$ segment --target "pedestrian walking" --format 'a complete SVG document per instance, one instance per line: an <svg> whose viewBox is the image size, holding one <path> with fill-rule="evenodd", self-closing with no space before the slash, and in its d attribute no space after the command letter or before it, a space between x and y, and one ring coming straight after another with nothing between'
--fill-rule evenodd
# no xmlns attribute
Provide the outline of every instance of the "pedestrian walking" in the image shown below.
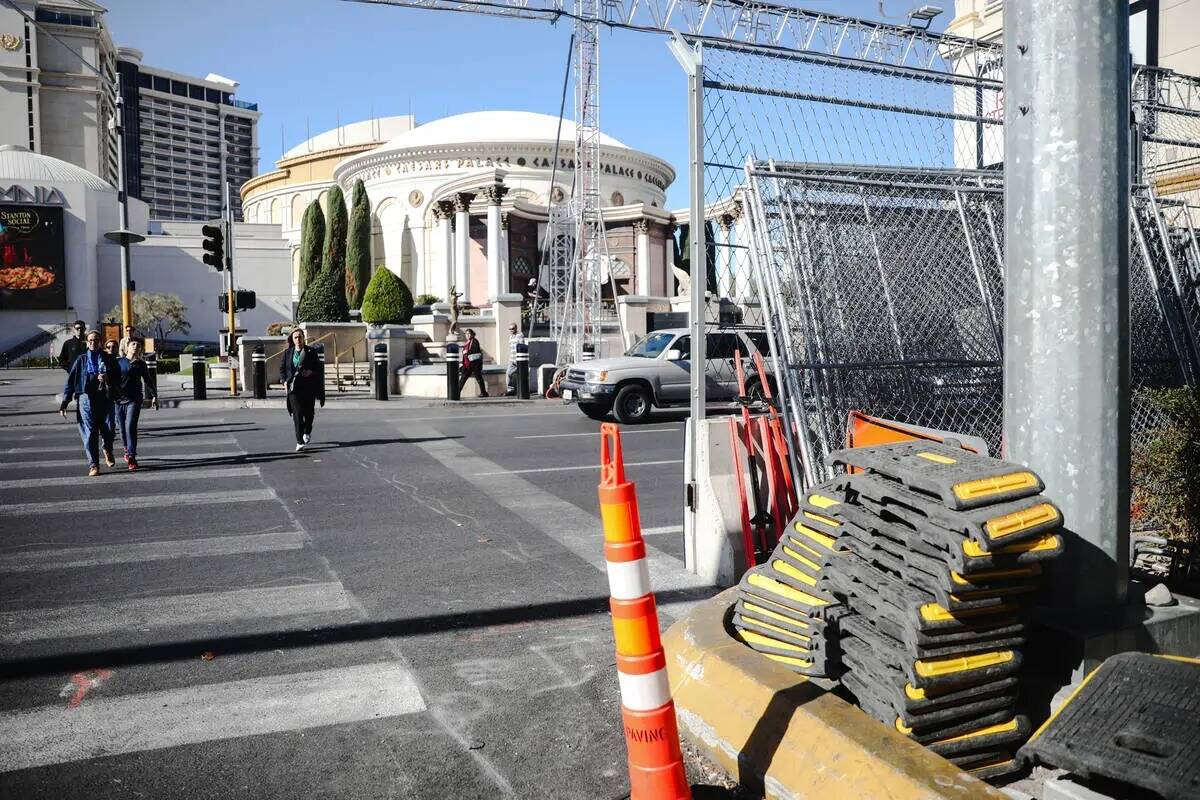
<svg viewBox="0 0 1200 800"><path fill-rule="evenodd" d="M104 426L101 431L103 440L108 443L105 452L107 466L114 466L115 462L111 455L118 430L116 395L116 373L114 373L114 382L110 397L112 401L108 405L108 410L104 420ZM123 354L125 349L119 347L117 340L109 339L104 344L103 348L105 355L109 356L114 365L118 360Z"/></svg>
<svg viewBox="0 0 1200 800"><path fill-rule="evenodd" d="M150 378L148 365L141 357L141 341L133 337L126 345L125 353L117 362L119 373L117 396L114 404L124 450L124 459L130 472L138 469L137 458L137 431L140 414L145 400L151 400L153 409L158 410L158 400L154 385Z"/></svg>
<svg viewBox="0 0 1200 800"><path fill-rule="evenodd" d="M310 440L315 412L315 405L318 401L323 409L325 402L325 382L323 365L317 352L306 345L305 334L301 328L291 331L289 348L283 353L280 368L280 381L285 385L287 392L287 408L293 419L297 451L303 450Z"/></svg>
<svg viewBox="0 0 1200 800"><path fill-rule="evenodd" d="M124 334L119 343L117 351L119 357L125 357L127 350L127 346L129 342L135 339L141 342L142 338L137 332L133 325L126 325L124 328Z"/></svg>
<svg viewBox="0 0 1200 800"><path fill-rule="evenodd" d="M65 371L69 371L78 357L87 349L85 338L86 328L85 321L77 320L73 325L75 335L64 341L59 353L58 360L59 366Z"/></svg>
<svg viewBox="0 0 1200 800"><path fill-rule="evenodd" d="M467 328L465 332L466 338L462 348L462 359L459 382L459 389L460 395L468 380L473 376L476 380L480 397L489 397L483 375L483 358L482 349L473 329Z"/></svg>
<svg viewBox="0 0 1200 800"><path fill-rule="evenodd" d="M115 360L100 349L100 332L93 330L86 333L86 350L76 358L69 370L64 385L60 413L65 419L67 407L72 400L76 401L76 418L85 453L89 464L89 476L99 475L99 445L103 445L103 455L108 466L114 465L111 434L106 440L104 432L105 424L115 389L119 368Z"/></svg>
<svg viewBox="0 0 1200 800"><path fill-rule="evenodd" d="M519 345L525 344L525 338L521 332L517 324L514 323L509 325L509 360L506 373L507 387L507 396L515 396L517 392L516 385L516 373L517 367L516 360L517 350Z"/></svg>

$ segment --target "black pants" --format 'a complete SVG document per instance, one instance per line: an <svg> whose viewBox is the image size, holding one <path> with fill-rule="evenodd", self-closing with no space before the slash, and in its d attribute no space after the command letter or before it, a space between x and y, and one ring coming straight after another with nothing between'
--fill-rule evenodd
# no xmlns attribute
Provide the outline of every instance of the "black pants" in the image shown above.
<svg viewBox="0 0 1200 800"><path fill-rule="evenodd" d="M484 380L482 359L471 363L470 367L461 371L459 381L459 389L460 395L468 380L473 376L478 384L479 396L487 398L488 394Z"/></svg>
<svg viewBox="0 0 1200 800"><path fill-rule="evenodd" d="M315 412L316 394L301 392L296 392L289 395L297 445L303 443L303 435L311 433Z"/></svg>

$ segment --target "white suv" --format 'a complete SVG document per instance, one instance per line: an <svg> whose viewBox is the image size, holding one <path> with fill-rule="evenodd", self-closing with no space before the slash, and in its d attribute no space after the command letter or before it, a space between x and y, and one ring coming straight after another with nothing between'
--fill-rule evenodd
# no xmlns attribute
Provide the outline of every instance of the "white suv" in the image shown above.
<svg viewBox="0 0 1200 800"><path fill-rule="evenodd" d="M564 403L577 403L582 412L594 419L603 419L611 412L619 422L626 424L641 422L648 418L653 407L687 406L690 401L691 364L691 336L688 327L652 331L621 356L571 364L559 386ZM756 350L766 358L769 354L768 340L763 328L719 328L712 326L706 332L706 396L711 401L731 400L739 395L733 354L740 351L746 376L746 393L752 397L761 395L760 381L751 356ZM774 390L773 378L768 374L769 387Z"/></svg>

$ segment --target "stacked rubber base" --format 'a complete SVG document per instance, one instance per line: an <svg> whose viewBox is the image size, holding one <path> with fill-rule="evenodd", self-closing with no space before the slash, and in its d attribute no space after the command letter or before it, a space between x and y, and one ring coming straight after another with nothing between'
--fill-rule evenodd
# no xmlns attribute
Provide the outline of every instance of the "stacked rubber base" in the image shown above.
<svg viewBox="0 0 1200 800"><path fill-rule="evenodd" d="M1062 553L1061 512L1041 494L1043 483L1032 471L941 443L912 442L834 452L829 460L853 472L811 491L768 562L748 572L741 583L732 623L746 644L802 673L838 678L866 712L983 779L997 777L1019 769L1014 754L1030 733L1028 721L1015 710L1026 629L1023 607L1040 586L1046 561Z"/></svg>

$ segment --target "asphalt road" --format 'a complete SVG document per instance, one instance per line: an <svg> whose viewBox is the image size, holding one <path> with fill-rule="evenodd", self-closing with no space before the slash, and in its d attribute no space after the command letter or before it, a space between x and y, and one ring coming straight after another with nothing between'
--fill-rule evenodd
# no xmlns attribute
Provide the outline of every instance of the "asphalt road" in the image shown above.
<svg viewBox="0 0 1200 800"><path fill-rule="evenodd" d="M620 798L628 791L597 505L598 424L553 403L445 408L392 402L375 409L339 409L336 398L318 416L310 450L294 453L289 417L281 410L214 409L196 403L144 414L139 473L110 470L89 480L75 427L55 414L47 396L56 389L57 374L0 370L0 797L368 798ZM680 519L683 425L679 414L625 432L627 472L636 483L665 625L691 601L712 593L683 570Z"/></svg>

